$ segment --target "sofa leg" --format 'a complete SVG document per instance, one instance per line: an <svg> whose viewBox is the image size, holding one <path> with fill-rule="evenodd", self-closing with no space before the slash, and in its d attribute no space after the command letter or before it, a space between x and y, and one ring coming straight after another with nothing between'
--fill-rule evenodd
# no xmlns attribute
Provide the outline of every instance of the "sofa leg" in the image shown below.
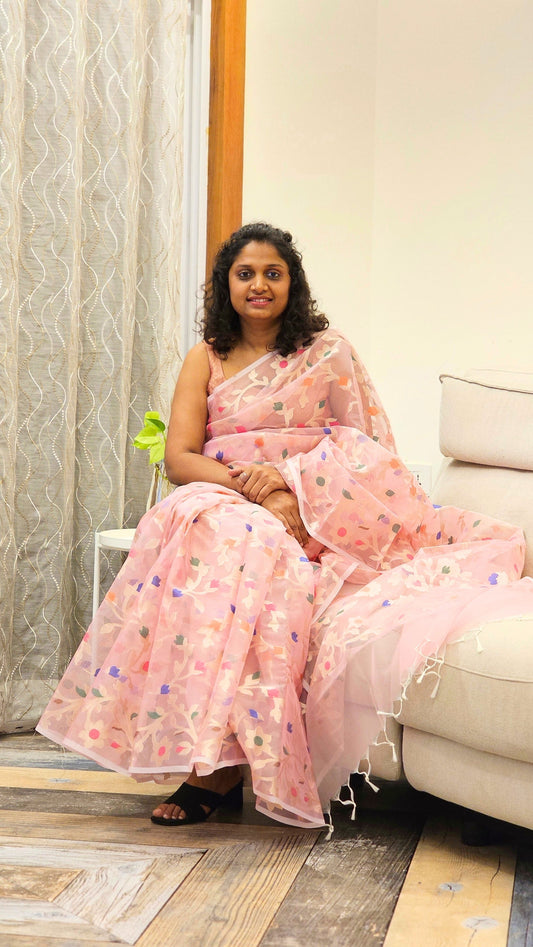
<svg viewBox="0 0 533 947"><path fill-rule="evenodd" d="M465 810L462 817L461 830L461 840L464 845L471 846L486 846L492 843L491 819L481 814Z"/></svg>

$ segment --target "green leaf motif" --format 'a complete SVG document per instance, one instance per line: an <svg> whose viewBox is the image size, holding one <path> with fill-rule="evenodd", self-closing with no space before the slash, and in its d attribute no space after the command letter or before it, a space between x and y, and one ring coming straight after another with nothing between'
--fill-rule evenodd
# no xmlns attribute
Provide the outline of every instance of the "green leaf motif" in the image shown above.
<svg viewBox="0 0 533 947"><path fill-rule="evenodd" d="M288 449L284 449L282 452L282 459L285 459L288 455Z"/></svg>
<svg viewBox="0 0 533 947"><path fill-rule="evenodd" d="M184 641L185 640L183 635L176 635L175 638L175 644L178 645L183 645Z"/></svg>
<svg viewBox="0 0 533 947"><path fill-rule="evenodd" d="M255 736L254 739L254 744L258 746L262 746L264 741L262 740L264 739L259 736Z"/></svg>
<svg viewBox="0 0 533 947"><path fill-rule="evenodd" d="M138 714L134 712L130 716L130 721L138 717Z"/></svg>
<svg viewBox="0 0 533 947"><path fill-rule="evenodd" d="M154 711L149 711L148 713L148 717L152 719L159 719L161 715L158 712Z"/></svg>
<svg viewBox="0 0 533 947"><path fill-rule="evenodd" d="M317 485L322 486L324 486L326 482L324 477L320 476L316 478L316 481Z"/></svg>
<svg viewBox="0 0 533 947"><path fill-rule="evenodd" d="M444 566L441 571L445 574L449 574L451 571L451 570L450 566Z"/></svg>
<svg viewBox="0 0 533 947"><path fill-rule="evenodd" d="M282 410L283 408L283 403L281 402L275 402L273 406L274 410L277 411Z"/></svg>
<svg viewBox="0 0 533 947"><path fill-rule="evenodd" d="M252 680L257 680L260 678L261 674L261 672L259 671L257 671L252 674Z"/></svg>
<svg viewBox="0 0 533 947"><path fill-rule="evenodd" d="M386 491L386 496L391 497L395 495L395 491L391 489L390 489Z"/></svg>
<svg viewBox="0 0 533 947"><path fill-rule="evenodd" d="M401 524L395 523L392 527L392 531L395 533L397 533L399 532L401 528Z"/></svg>
<svg viewBox="0 0 533 947"><path fill-rule="evenodd" d="M474 529L475 527L479 526L479 525L481 521L480 519L477 519L473 524Z"/></svg>
<svg viewBox="0 0 533 947"><path fill-rule="evenodd" d="M92 691L93 696L101 698L103 696L100 691L96 688L93 688Z"/></svg>
<svg viewBox="0 0 533 947"><path fill-rule="evenodd" d="M326 403L326 401L325 399L320 401L318 406L320 410L321 409L324 408Z"/></svg>
<svg viewBox="0 0 533 947"><path fill-rule="evenodd" d="M193 719L198 716L199 712L200 711L193 711L191 714L191 719Z"/></svg>
<svg viewBox="0 0 533 947"><path fill-rule="evenodd" d="M145 626L144 626L139 630L139 634L144 638L147 638L149 634L149 629Z"/></svg>
<svg viewBox="0 0 533 947"><path fill-rule="evenodd" d="M190 564L194 567L198 567L200 563L200 561L199 559L195 557L191 557L190 562Z"/></svg>
<svg viewBox="0 0 533 947"><path fill-rule="evenodd" d="M345 489L342 490L342 495L347 499L352 500L353 498L349 491Z"/></svg>
<svg viewBox="0 0 533 947"><path fill-rule="evenodd" d="M76 692L80 697L85 698L87 695L86 691L82 688L78 687L76 687Z"/></svg>
<svg viewBox="0 0 533 947"><path fill-rule="evenodd" d="M307 596L307 600L312 604L314 601L314 596L312 593L308 593Z"/></svg>

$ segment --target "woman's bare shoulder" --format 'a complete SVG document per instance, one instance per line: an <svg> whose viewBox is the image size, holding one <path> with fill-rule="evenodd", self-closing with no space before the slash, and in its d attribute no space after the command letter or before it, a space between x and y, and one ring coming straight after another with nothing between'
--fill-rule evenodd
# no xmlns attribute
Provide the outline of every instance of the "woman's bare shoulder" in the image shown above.
<svg viewBox="0 0 533 947"><path fill-rule="evenodd" d="M189 375L194 373L202 379L209 378L210 370L207 348L204 342L199 342L188 351L183 362L182 371Z"/></svg>

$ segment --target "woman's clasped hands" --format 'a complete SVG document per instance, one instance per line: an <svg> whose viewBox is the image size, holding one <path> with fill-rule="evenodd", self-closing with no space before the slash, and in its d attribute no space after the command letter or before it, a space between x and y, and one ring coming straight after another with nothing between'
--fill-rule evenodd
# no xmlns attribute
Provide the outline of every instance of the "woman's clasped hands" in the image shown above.
<svg viewBox="0 0 533 947"><path fill-rule="evenodd" d="M296 496L291 492L282 476L275 467L268 464L253 463L245 466L236 465L232 468L228 468L230 475L235 482L235 489L252 502L261 505L281 521L290 535L295 537L302 547L308 542L309 537L301 517Z"/></svg>

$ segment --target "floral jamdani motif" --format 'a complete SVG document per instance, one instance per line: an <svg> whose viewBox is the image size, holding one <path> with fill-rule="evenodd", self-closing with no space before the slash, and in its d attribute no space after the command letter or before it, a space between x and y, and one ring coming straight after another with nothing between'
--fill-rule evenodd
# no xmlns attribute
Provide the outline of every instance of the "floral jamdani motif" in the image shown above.
<svg viewBox="0 0 533 947"><path fill-rule="evenodd" d="M295 494L311 541L303 550L270 513L228 489L200 482L181 487L151 510L140 523L130 555L104 601L43 716L40 731L119 772L162 781L195 768L200 775L230 764L249 763L258 809L281 821L311 827L324 825L323 811L367 751L412 675L432 668L445 643L501 615L533 614L533 581L520 578L524 553L524 538L518 529L483 516L451 508L435 509L396 454L387 419L366 372L347 341L334 330L326 330L307 348L285 358L271 353L215 388L208 400L209 419L204 453L227 464L260 461L276 465Z"/></svg>

